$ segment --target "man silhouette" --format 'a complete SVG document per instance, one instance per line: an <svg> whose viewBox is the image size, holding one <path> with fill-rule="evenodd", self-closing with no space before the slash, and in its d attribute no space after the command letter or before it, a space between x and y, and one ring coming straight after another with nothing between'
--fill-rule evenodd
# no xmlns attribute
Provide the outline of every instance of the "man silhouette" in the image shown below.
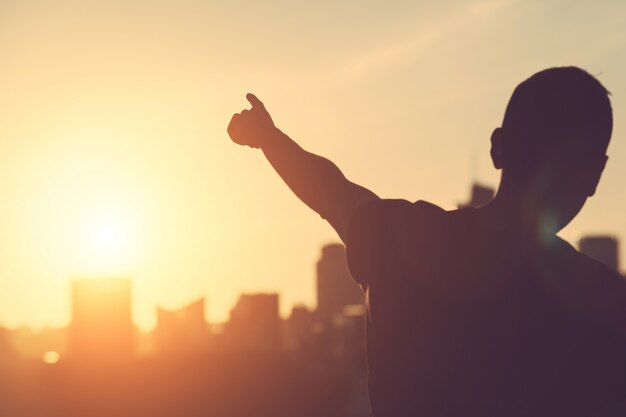
<svg viewBox="0 0 626 417"><path fill-rule="evenodd" d="M345 178L334 163L305 151L276 127L264 106L252 93L247 96L253 108L234 115L227 130L235 143L261 148L270 163L296 195L331 224L346 245L351 274L367 293L368 311L366 335L371 409L374 416L473 416L585 416L626 415L626 284L616 272L581 254L555 235L579 213L587 198L593 195L607 160L606 152L612 130L612 112L607 90L593 76L575 66L545 69L521 83L514 91L505 112L503 123L491 135L491 155L495 168L502 170L501 183L493 202L483 207L447 211L424 201L385 200Z"/></svg>

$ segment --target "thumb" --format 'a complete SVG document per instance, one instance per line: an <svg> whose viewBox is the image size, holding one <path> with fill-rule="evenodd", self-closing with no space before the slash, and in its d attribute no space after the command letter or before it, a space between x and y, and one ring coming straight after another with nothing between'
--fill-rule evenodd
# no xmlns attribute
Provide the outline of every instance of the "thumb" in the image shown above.
<svg viewBox="0 0 626 417"><path fill-rule="evenodd" d="M253 94L249 92L246 96L247 99L252 106L254 108L258 108L264 110L265 110L264 104Z"/></svg>

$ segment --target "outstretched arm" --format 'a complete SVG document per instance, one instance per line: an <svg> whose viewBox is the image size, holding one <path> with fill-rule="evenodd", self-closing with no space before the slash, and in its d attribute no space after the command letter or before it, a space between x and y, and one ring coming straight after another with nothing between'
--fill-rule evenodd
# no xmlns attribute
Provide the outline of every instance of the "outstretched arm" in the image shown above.
<svg viewBox="0 0 626 417"><path fill-rule="evenodd" d="M269 114L261 101L252 94L248 94L247 98L253 108L234 115L228 127L228 132L232 140L236 143L256 148L261 148L269 162L294 193L308 206L329 222L337 232L341 239L345 242L348 223L355 210L364 203L378 198L373 192L348 180L334 163L324 158L306 151L275 126Z"/></svg>

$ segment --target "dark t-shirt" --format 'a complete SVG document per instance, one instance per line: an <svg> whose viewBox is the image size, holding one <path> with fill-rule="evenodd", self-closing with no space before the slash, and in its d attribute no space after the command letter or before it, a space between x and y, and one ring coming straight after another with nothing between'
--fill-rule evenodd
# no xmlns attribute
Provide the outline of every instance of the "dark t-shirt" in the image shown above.
<svg viewBox="0 0 626 417"><path fill-rule="evenodd" d="M578 252L558 237L544 244L532 244L517 234L487 228L475 221L475 209L464 209L448 212L426 202L411 203L403 200L377 200L364 205L354 214L349 227L347 243L348 264L353 277L366 291L368 303L367 342L371 408L375 416L459 417L572 416L616 415L626 415L626 407L617 404L626 400L626 284L618 273Z"/></svg>

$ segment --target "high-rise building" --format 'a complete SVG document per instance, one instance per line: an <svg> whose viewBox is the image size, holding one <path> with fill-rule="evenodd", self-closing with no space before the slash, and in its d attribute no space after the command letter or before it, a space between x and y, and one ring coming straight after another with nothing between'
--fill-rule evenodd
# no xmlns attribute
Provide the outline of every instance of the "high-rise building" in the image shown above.
<svg viewBox="0 0 626 417"><path fill-rule="evenodd" d="M0 362L1 362L10 358L13 356L13 350L11 346L7 329L3 327L0 327Z"/></svg>
<svg viewBox="0 0 626 417"><path fill-rule="evenodd" d="M282 323L279 314L279 294L242 294L230 314L230 319L224 330L224 336L230 346L235 349L250 350L273 350L281 347L281 331Z"/></svg>
<svg viewBox="0 0 626 417"><path fill-rule="evenodd" d="M196 352L200 352L207 347L209 334L207 324L205 320L205 300L202 298L188 305L176 310L167 310L157 307L157 324L154 332L156 348L158 354L180 354Z"/></svg>
<svg viewBox="0 0 626 417"><path fill-rule="evenodd" d="M364 293L351 277L347 264L345 247L340 244L331 244L322 247L322 255L317 264L317 312L321 319L328 319L341 312L345 306L359 304L364 304Z"/></svg>
<svg viewBox="0 0 626 417"><path fill-rule="evenodd" d="M293 349L297 349L302 345L310 341L315 332L315 327L317 323L317 316L315 312L302 305L297 305L292 308L291 314L286 322L285 331L286 329L285 336L288 346Z"/></svg>
<svg viewBox="0 0 626 417"><path fill-rule="evenodd" d="M615 237L609 236L586 236L579 240L579 251L617 271L619 271L618 244L618 241Z"/></svg>
<svg viewBox="0 0 626 417"><path fill-rule="evenodd" d="M104 359L116 360L130 358L134 353L134 329L131 318L131 285L129 279L120 278L76 279L72 281L71 290L72 319L69 329L69 354L74 358L99 360Z"/></svg>
<svg viewBox="0 0 626 417"><path fill-rule="evenodd" d="M459 208L472 207L480 207L485 205L492 201L495 193L494 189L489 187L474 183L472 187L470 199L467 203L459 204L458 206Z"/></svg>

